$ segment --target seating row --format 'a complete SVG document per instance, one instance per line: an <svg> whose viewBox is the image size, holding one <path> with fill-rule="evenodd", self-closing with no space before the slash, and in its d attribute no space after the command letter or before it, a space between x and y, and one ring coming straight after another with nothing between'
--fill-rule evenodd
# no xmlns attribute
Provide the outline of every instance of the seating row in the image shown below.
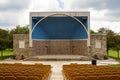
<svg viewBox="0 0 120 80"><path fill-rule="evenodd" d="M85 65L77 64L72 64L68 65L63 65L63 73L65 77L66 80L120 80L120 67L105 66L99 66L84 64ZM94 79L91 79L92 78Z"/></svg>
<svg viewBox="0 0 120 80"><path fill-rule="evenodd" d="M49 65L44 65L40 64L30 65L26 64L28 65L24 64L0 64L0 80L47 80L49 77L51 73L51 66Z"/></svg>

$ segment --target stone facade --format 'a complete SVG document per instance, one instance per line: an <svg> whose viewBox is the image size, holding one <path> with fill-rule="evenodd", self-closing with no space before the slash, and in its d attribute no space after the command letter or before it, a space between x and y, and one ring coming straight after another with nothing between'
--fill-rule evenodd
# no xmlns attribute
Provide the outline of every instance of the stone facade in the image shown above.
<svg viewBox="0 0 120 80"><path fill-rule="evenodd" d="M89 47L87 47L87 41L85 40L33 40L33 48L29 47L29 35L27 34L15 34L13 37L14 40L13 41L14 45L13 43L14 49L14 54L15 54L17 59L21 59L21 56L24 56L24 58L31 57L29 56L42 55L78 55L91 56L98 55L96 56L100 59L103 59L106 54L107 50L106 52L106 35L102 34L95 34L90 36L91 40L90 38L91 46Z"/></svg>
<svg viewBox="0 0 120 80"><path fill-rule="evenodd" d="M34 54L37 55L88 55L86 54L87 52L87 41L85 40L43 40L45 41L41 40L33 40L33 46Z"/></svg>
<svg viewBox="0 0 120 80"><path fill-rule="evenodd" d="M13 53L15 54L16 58L17 59L21 59L21 58L23 54L24 58L28 57L32 55L32 48L29 47L29 35L27 34L17 34L13 35L13 46L14 50ZM19 42L22 41L24 42L24 48L20 48L20 46Z"/></svg>
<svg viewBox="0 0 120 80"><path fill-rule="evenodd" d="M96 55L99 59L103 59L105 55L106 57L107 53L107 45L106 41L107 43L106 34L93 34L89 37L91 37L91 41L90 52L91 56L95 56Z"/></svg>

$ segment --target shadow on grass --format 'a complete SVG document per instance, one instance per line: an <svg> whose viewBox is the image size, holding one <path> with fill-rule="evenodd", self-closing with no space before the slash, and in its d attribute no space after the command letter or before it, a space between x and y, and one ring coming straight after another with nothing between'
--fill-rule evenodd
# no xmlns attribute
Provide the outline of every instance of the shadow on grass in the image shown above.
<svg viewBox="0 0 120 80"><path fill-rule="evenodd" d="M6 56L0 57L0 60L4 60L8 58L12 58L14 56L12 55L8 56Z"/></svg>
<svg viewBox="0 0 120 80"><path fill-rule="evenodd" d="M120 58L109 56L109 57L114 59L120 63Z"/></svg>

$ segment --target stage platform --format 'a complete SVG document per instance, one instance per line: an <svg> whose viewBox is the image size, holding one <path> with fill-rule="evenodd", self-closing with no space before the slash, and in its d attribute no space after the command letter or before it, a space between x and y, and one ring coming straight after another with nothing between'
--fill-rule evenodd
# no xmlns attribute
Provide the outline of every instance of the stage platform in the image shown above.
<svg viewBox="0 0 120 80"><path fill-rule="evenodd" d="M47 61L45 60L50 61L86 61L91 60L91 57L84 56L78 55L38 55L40 56L35 56L24 59L27 61L45 61L43 60Z"/></svg>

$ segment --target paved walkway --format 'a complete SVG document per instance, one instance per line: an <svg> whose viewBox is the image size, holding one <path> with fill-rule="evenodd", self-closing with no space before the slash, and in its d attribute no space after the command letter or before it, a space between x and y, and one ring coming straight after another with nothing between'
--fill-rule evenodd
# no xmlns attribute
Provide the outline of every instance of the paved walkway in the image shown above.
<svg viewBox="0 0 120 80"><path fill-rule="evenodd" d="M52 66L52 72L51 79L49 80L63 80L62 69L62 65L67 64L73 63L84 64L91 64L91 61L20 61L14 60L10 60L8 61L0 61L0 63L17 63L30 64L38 63L49 64ZM97 60L97 65L103 65L114 64L118 64L118 62L113 59L109 58L111 59L105 60Z"/></svg>

